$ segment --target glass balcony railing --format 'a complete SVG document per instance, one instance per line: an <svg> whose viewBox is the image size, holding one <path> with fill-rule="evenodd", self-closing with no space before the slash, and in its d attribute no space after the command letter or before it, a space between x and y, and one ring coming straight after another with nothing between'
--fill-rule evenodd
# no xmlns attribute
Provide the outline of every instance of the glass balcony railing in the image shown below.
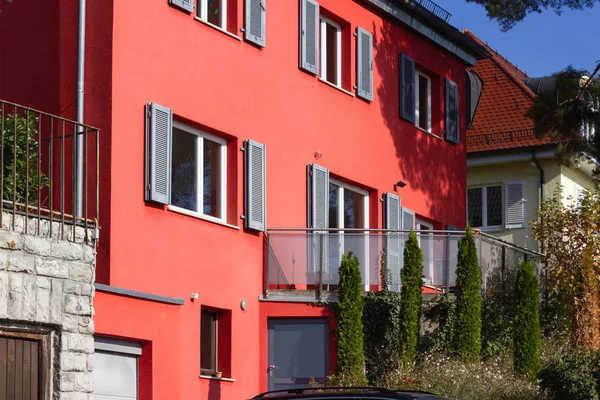
<svg viewBox="0 0 600 400"><path fill-rule="evenodd" d="M405 243L408 238L408 231L374 230L331 230L281 229L267 232L266 254L265 293L277 291L316 291L318 296L324 292L336 291L339 280L338 272L342 255L352 251L359 261L364 291L381 290L382 267L385 271L389 290L399 291L402 285L401 276ZM456 270L459 239L464 236L464 232L450 231L428 231L416 231L423 257L423 291L431 293L445 293L452 292L456 284ZM486 290L489 283L493 282L502 284L509 279L524 259L534 260L540 254L476 231L475 236L482 276L482 289Z"/></svg>

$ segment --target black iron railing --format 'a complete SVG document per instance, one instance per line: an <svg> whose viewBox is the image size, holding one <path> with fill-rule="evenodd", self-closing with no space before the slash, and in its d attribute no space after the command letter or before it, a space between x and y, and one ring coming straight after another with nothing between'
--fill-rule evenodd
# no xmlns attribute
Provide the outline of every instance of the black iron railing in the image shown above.
<svg viewBox="0 0 600 400"><path fill-rule="evenodd" d="M415 3L426 10L432 13L439 18L447 22L448 22L452 15L446 10L434 2L430 0L411 0Z"/></svg>
<svg viewBox="0 0 600 400"><path fill-rule="evenodd" d="M0 226L14 230L16 226L25 233L74 240L79 237L86 241L89 240L88 231L98 228L99 208L99 129L64 118L10 102L0 100L0 158L2 165L0 172L0 180L2 187L2 201L0 201Z"/></svg>

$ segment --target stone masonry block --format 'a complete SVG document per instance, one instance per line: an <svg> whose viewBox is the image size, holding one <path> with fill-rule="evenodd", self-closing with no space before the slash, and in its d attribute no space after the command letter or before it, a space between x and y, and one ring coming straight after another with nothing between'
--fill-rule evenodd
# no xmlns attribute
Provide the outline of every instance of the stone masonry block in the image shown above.
<svg viewBox="0 0 600 400"><path fill-rule="evenodd" d="M63 350L78 352L89 354L93 354L94 350L94 340L92 335L85 335L77 333L64 332L62 335L62 344Z"/></svg>
<svg viewBox="0 0 600 400"><path fill-rule="evenodd" d="M80 296L66 295L64 299L64 313L86 316L91 315L91 306L89 298Z"/></svg>
<svg viewBox="0 0 600 400"><path fill-rule="evenodd" d="M8 314L10 318L21 320L22 319L23 299L23 274L10 273L9 276L8 306Z"/></svg>
<svg viewBox="0 0 600 400"><path fill-rule="evenodd" d="M27 275L23 275L23 289L22 296L23 294L22 305L22 319L29 321L34 321L36 316L36 280L35 276Z"/></svg>
<svg viewBox="0 0 600 400"><path fill-rule="evenodd" d="M7 271L22 272L33 273L35 268L36 262L36 256L19 251L14 251L16 252L11 252L7 255L6 268Z"/></svg>
<svg viewBox="0 0 600 400"><path fill-rule="evenodd" d="M59 400L92 400L92 398L90 394L83 393L79 392L64 392L66 393L61 393L60 396Z"/></svg>
<svg viewBox="0 0 600 400"><path fill-rule="evenodd" d="M91 393L93 390L93 375L86 372L62 372L60 380L60 390L66 392L84 392Z"/></svg>
<svg viewBox="0 0 600 400"><path fill-rule="evenodd" d="M82 372L87 371L87 355L83 353L63 352L60 357L61 357L61 370L66 372L69 371L75 371Z"/></svg>
<svg viewBox="0 0 600 400"><path fill-rule="evenodd" d="M24 240L23 235L17 232L10 230L0 230L0 248L4 249L15 250L20 250L23 248L23 244Z"/></svg>
<svg viewBox="0 0 600 400"><path fill-rule="evenodd" d="M87 370L89 371L93 371L94 369L94 356L92 355L87 355Z"/></svg>
<svg viewBox="0 0 600 400"><path fill-rule="evenodd" d="M83 257L83 250L82 245L77 243L72 243L64 240L52 241L52 255L57 258L61 258L67 260L81 260Z"/></svg>
<svg viewBox="0 0 600 400"><path fill-rule="evenodd" d="M68 264L69 278L72 280L81 282L92 283L93 275L93 265L80 262L71 262Z"/></svg>
<svg viewBox="0 0 600 400"><path fill-rule="evenodd" d="M46 238L37 236L29 235L24 235L24 247L26 251L32 254L40 256L51 256L51 240Z"/></svg>
<svg viewBox="0 0 600 400"><path fill-rule="evenodd" d="M35 311L35 320L41 322L49 322L51 317L50 308L50 288L45 288L38 285L36 296ZM35 280L37 283L41 279L46 279L44 278L39 278Z"/></svg>
<svg viewBox="0 0 600 400"><path fill-rule="evenodd" d="M37 274L44 276L52 277L57 278L68 278L68 267L66 263L62 260L51 259L37 258L36 261L36 267L35 267Z"/></svg>
<svg viewBox="0 0 600 400"><path fill-rule="evenodd" d="M63 315L63 303L64 297L63 290L62 281L58 279L52 279L51 283L50 304L50 318L51 322L56 323L61 323Z"/></svg>

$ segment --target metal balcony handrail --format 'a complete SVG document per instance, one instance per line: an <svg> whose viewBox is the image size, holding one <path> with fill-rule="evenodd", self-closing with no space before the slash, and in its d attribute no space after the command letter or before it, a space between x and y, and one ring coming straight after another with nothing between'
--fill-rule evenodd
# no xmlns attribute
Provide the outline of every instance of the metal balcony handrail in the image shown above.
<svg viewBox="0 0 600 400"><path fill-rule="evenodd" d="M448 22L452 15L452 14L434 2L430 0L412 0L421 7L428 11L432 13L437 17L447 22Z"/></svg>

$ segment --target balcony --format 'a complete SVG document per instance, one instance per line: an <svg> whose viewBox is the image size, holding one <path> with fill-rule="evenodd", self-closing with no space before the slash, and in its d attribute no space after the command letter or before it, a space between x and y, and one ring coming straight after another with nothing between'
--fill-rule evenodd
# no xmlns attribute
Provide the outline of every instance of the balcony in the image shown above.
<svg viewBox="0 0 600 400"><path fill-rule="evenodd" d="M99 129L24 106L0 100L0 159L2 163L0 178L2 185L2 198L0 202L0 226L5 229L16 230L28 234L64 240L89 242L97 234L99 211Z"/></svg>
<svg viewBox="0 0 600 400"><path fill-rule="evenodd" d="M400 277L403 261L402 254L409 232L404 230L272 229L266 234L266 264L264 288L265 298L303 301L320 300L334 300L339 280L338 271L342 254L352 251L359 260L364 292L381 290L381 274L382 264L387 270L388 289L399 292L402 284ZM428 231L416 231L423 254L423 292L433 294L448 294L455 290L458 242L466 232L454 231ZM510 281L523 259L535 260L539 253L517 246L481 232L474 232L482 275L482 291L511 287Z"/></svg>
<svg viewBox="0 0 600 400"><path fill-rule="evenodd" d="M430 0L414 0L412 1L422 8L430 12L447 23L451 19L451 14L446 10L434 2Z"/></svg>

